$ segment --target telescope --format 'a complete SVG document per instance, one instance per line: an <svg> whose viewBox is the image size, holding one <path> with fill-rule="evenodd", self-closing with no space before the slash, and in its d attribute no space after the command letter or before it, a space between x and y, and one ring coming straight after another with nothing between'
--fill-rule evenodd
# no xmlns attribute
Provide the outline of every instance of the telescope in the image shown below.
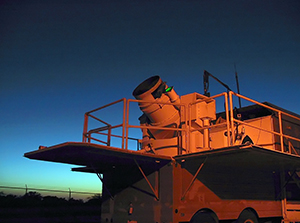
<svg viewBox="0 0 300 223"><path fill-rule="evenodd" d="M176 106L172 105L171 103L179 102L179 97L174 90L173 87L168 87L165 82L163 82L159 76L154 76L149 78L136 87L132 94L136 99L144 101L143 102L139 102L139 106L144 115L141 116L140 119L141 124L147 124L152 126L175 127L179 126L179 121L180 117L179 110ZM151 137L155 139L162 139L171 138L176 136L176 131L172 131L150 130Z"/></svg>
<svg viewBox="0 0 300 223"><path fill-rule="evenodd" d="M133 95L139 102L139 106L143 114L139 119L143 134L142 143L142 151L151 152L157 154L173 156L171 155L186 153L188 145L186 145L186 136L183 132L187 125L187 122L191 122L190 143L188 152L195 152L200 148L209 148L210 141L209 136L209 131L210 121L216 119L215 108L215 101L203 95L196 93L187 94L180 97L178 96L173 87L169 87L159 76L152 76L144 81L135 88ZM197 130L201 127L201 131Z"/></svg>
<svg viewBox="0 0 300 223"><path fill-rule="evenodd" d="M142 126L158 127L154 128L143 129L143 134L142 147L151 150L158 149L166 146L170 148L174 143L174 146L177 145L177 141L178 131L174 130L167 130L159 129L159 127L172 128L177 128L180 124L180 109L177 105L180 101L180 99L173 87L169 87L159 76L152 76L144 81L136 87L132 94L138 101L140 99L139 106L143 114L139 119Z"/></svg>

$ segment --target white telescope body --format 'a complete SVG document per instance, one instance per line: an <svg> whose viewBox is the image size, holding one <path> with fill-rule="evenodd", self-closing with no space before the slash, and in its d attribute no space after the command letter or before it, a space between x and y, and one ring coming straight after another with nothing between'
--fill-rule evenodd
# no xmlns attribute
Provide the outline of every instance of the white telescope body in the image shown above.
<svg viewBox="0 0 300 223"><path fill-rule="evenodd" d="M179 97L174 90L173 87L168 87L165 82L163 82L159 76L154 76L147 79L137 86L133 92L133 96L140 101L139 106L143 114L140 118L140 125L148 127L152 128L143 128L142 150L148 152L152 152L163 155L168 155L172 156L189 152L196 152L200 149L210 149L210 133L209 131L210 121L216 119L215 100L197 93L192 93ZM186 122L191 122L190 142L189 149L186 143L186 134L180 134L180 131L176 130L165 130L161 128L177 128L184 129L186 128ZM188 106L190 116L188 120L184 112L185 108L179 108L178 103L184 104ZM152 127L156 127L161 129L155 129Z"/></svg>
<svg viewBox="0 0 300 223"><path fill-rule="evenodd" d="M179 97L176 93L173 88L169 88L169 92L165 92L168 87L165 82L163 82L159 76L152 76L144 81L136 87L132 94L136 99L144 101L139 103L139 106L141 110L146 116L148 119L146 123L140 123L143 124L148 124L152 126L171 127L178 127L180 120L180 116L179 109L170 103L179 102ZM150 131L153 138L158 139L163 139L175 137L178 131L166 130L161 130L151 129Z"/></svg>

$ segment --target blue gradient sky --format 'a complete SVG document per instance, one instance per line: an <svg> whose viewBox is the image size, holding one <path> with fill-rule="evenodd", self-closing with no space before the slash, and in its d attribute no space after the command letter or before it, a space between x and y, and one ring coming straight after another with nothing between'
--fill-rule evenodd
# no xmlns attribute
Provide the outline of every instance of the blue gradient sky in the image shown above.
<svg viewBox="0 0 300 223"><path fill-rule="evenodd" d="M0 185L39 187L51 189L68 189L98 192L101 185L96 175L90 174L73 173L68 165L30 160L23 157L24 153L38 149L39 145L49 146L67 141L82 141L83 113L122 97L131 98L131 91L143 80L153 75L159 75L181 95L197 91L203 93L202 75L204 68L235 89L234 63L236 63L240 81L241 94L260 101L267 101L300 114L300 1L255 0L251 1L242 0L166 1L92 1L69 0L57 1L13 1L0 2L0 152ZM216 94L226 90L211 79L210 92Z"/></svg>

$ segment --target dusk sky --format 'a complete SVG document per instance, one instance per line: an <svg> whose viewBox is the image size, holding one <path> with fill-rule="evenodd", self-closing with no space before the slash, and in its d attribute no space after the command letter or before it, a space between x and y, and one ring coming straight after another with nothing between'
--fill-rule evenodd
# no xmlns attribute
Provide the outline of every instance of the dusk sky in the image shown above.
<svg viewBox="0 0 300 223"><path fill-rule="evenodd" d="M40 145L49 146L64 142L82 140L83 121L84 113L95 108L124 97L133 98L131 93L138 84L150 76L158 75L176 90L179 95L195 92L203 93L202 70L209 71L236 91L234 68L235 63L239 77L241 94L261 102L267 101L296 113L300 114L300 0L200 0L120 1L44 0L38 1L10 0L0 2L0 152L0 185L5 186L37 187L42 188L99 192L101 184L96 175L71 172L70 168L75 166L31 160L23 157L24 153L38 149ZM210 91L212 95L227 91L221 85L210 79Z"/></svg>

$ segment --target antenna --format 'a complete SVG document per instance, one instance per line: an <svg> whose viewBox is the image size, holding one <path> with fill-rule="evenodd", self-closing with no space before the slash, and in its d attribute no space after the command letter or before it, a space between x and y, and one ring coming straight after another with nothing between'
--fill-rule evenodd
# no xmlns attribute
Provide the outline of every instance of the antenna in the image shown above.
<svg viewBox="0 0 300 223"><path fill-rule="evenodd" d="M234 62L235 75L237 87L238 94L240 94L239 82L238 77L237 70L236 69L236 65ZM242 98L238 97L239 101L239 108L241 108L241 99Z"/></svg>

